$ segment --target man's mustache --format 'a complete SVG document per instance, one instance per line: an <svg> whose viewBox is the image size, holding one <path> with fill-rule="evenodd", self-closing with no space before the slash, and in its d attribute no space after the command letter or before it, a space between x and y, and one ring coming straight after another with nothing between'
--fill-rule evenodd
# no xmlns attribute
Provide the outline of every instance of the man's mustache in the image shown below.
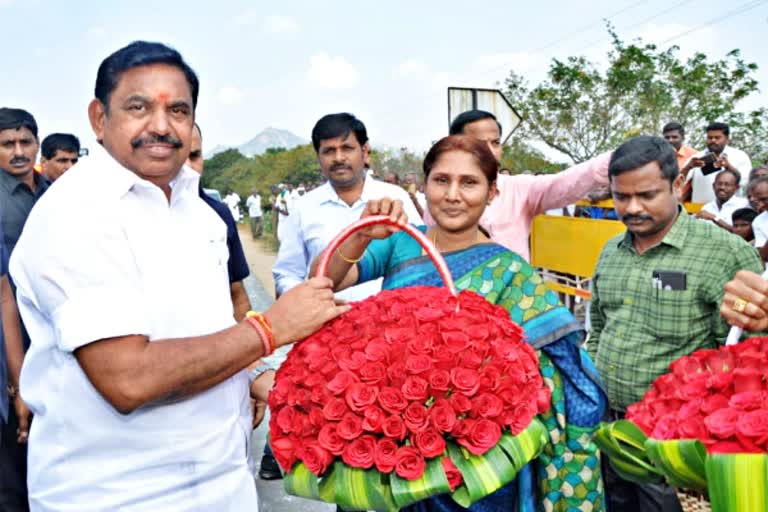
<svg viewBox="0 0 768 512"><path fill-rule="evenodd" d="M30 163L30 159L26 157L22 156L15 156L10 160L10 164L13 165L24 163Z"/></svg>
<svg viewBox="0 0 768 512"><path fill-rule="evenodd" d="M146 144L165 144L170 145L176 149L182 148L183 144L181 140L171 135L167 135L163 136L154 136L134 138L131 142L132 149L136 149Z"/></svg>
<svg viewBox="0 0 768 512"><path fill-rule="evenodd" d="M653 219L652 217L645 215L640 215L628 214L621 217L622 222L627 223L634 221L652 221Z"/></svg>
<svg viewBox="0 0 768 512"><path fill-rule="evenodd" d="M333 171L335 171L341 169L350 169L350 166L347 164L343 164L339 163L341 164L336 164L332 165L330 170Z"/></svg>

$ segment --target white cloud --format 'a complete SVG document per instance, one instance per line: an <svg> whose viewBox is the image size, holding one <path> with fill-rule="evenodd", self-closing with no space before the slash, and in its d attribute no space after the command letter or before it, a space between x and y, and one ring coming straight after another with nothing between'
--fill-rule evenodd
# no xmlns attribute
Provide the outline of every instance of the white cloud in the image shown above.
<svg viewBox="0 0 768 512"><path fill-rule="evenodd" d="M475 60L474 65L477 70L483 72L491 71L501 73L511 69L518 73L522 73L530 69L533 65L535 61L532 54L525 52L514 52L512 53L503 53L480 56Z"/></svg>
<svg viewBox="0 0 768 512"><path fill-rule="evenodd" d="M299 26L296 20L292 17L281 15L271 15L266 17L262 26L263 31L270 34L283 34L294 33L299 30Z"/></svg>
<svg viewBox="0 0 768 512"><path fill-rule="evenodd" d="M14 0L0 0L0 9L11 7L14 3Z"/></svg>
<svg viewBox="0 0 768 512"><path fill-rule="evenodd" d="M428 68L423 62L413 58L409 58L399 64L395 69L395 75L403 77L422 77L428 73Z"/></svg>
<svg viewBox="0 0 768 512"><path fill-rule="evenodd" d="M217 98L219 102L225 105L232 105L237 104L241 102L244 96L243 92L236 87L232 86L227 86L220 88L217 94Z"/></svg>
<svg viewBox="0 0 768 512"><path fill-rule="evenodd" d="M254 8L248 8L233 19L234 23L241 26L249 26L256 25L262 17L261 13L258 9Z"/></svg>
<svg viewBox="0 0 768 512"><path fill-rule="evenodd" d="M321 52L312 56L310 60L310 67L307 73L307 78L313 85L324 88L335 89L346 89L354 87L358 83L360 76L358 70L342 56L331 57L326 52Z"/></svg>

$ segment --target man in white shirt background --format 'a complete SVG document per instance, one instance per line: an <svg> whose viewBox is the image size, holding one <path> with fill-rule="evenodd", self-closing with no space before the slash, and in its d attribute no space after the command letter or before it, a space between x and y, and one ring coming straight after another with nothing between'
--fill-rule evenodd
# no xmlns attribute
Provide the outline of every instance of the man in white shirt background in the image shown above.
<svg viewBox="0 0 768 512"><path fill-rule="evenodd" d="M739 197L736 194L740 187L741 176L737 172L727 169L720 172L715 179L713 186L715 199L706 204L695 216L701 219L711 221L728 231L732 231L733 222L731 217L733 212L741 208L748 207L750 203L746 197Z"/></svg>
<svg viewBox="0 0 768 512"><path fill-rule="evenodd" d="M233 217L236 222L240 222L242 216L240 211L239 204L241 200L240 196L234 191L230 191L230 193L225 196L223 202L229 207Z"/></svg>
<svg viewBox="0 0 768 512"><path fill-rule="evenodd" d="M312 141L322 173L327 181L302 197L293 207L288 217L273 271L278 295L284 293L304 280L312 262L341 230L359 218L368 200L386 197L402 200L410 223L419 225L423 224L407 193L402 188L366 176L366 165L371 155L365 125L350 113L327 114L317 122L312 132ZM349 288L336 295L346 300L361 300L379 291L382 283L378 280Z"/></svg>
<svg viewBox="0 0 768 512"><path fill-rule="evenodd" d="M247 376L244 368L273 349L306 336L328 320L349 309L334 302L330 279L312 279L285 294L263 314L272 329L245 320L235 325L229 292L225 224L198 196L199 175L183 165L189 154L199 86L197 77L178 52L161 44L137 41L112 54L100 65L88 114L99 144L93 149L98 156L76 166L38 202L11 257L10 271L17 285L18 305L32 340L21 374L21 394L34 413L29 440L28 477L30 504L34 511L237 511L258 509L255 485L245 460L250 424Z"/></svg>
<svg viewBox="0 0 768 512"><path fill-rule="evenodd" d="M715 178L719 172L726 169L737 172L742 176L747 176L752 167L751 159L745 152L729 145L730 139L730 128L726 123L714 122L706 127L707 150L700 152L692 157L686 165L681 169L681 173L692 183L692 194L691 201L695 203L707 203L715 199L713 187ZM742 192L736 195L743 196Z"/></svg>
<svg viewBox="0 0 768 512"><path fill-rule="evenodd" d="M261 204L261 197L256 188L254 187L251 194L246 201L246 205L248 210L251 231L253 239L261 237L262 233L262 220L263 214Z"/></svg>

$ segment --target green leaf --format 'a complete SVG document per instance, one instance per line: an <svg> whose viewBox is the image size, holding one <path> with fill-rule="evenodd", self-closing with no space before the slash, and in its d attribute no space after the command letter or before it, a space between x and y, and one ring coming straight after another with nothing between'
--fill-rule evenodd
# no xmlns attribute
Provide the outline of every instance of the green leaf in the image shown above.
<svg viewBox="0 0 768 512"><path fill-rule="evenodd" d="M289 494L310 499L321 499L318 484L318 477L309 471L303 463L299 463L294 466L292 471L284 475L284 485L285 491Z"/></svg>
<svg viewBox="0 0 768 512"><path fill-rule="evenodd" d="M603 453L608 456L610 464L623 479L640 483L656 483L662 480L661 473L651 462L644 447L647 437L635 424L627 420L620 420L613 423L602 424L595 435L594 440Z"/></svg>
<svg viewBox="0 0 768 512"><path fill-rule="evenodd" d="M332 478L328 479L324 478L320 483L320 494L325 501L337 504L346 511L362 511L373 510L379 512L396 512L399 508L394 504L389 483L389 477L372 468L367 470L350 467L341 462L336 461L332 470Z"/></svg>
<svg viewBox="0 0 768 512"><path fill-rule="evenodd" d="M503 434L498 444L510 458L514 466L516 472L523 468L526 464L538 456L541 452L548 439L546 429L539 419L534 418L525 430L514 436L507 432Z"/></svg>
<svg viewBox="0 0 768 512"><path fill-rule="evenodd" d="M460 447L453 443L448 443L448 455L462 474L464 482L458 489L466 488L466 492L453 493L452 498L462 506L468 507L473 503L494 492L514 479L517 472L515 466L509 459L502 449L497 445L481 456L463 453Z"/></svg>
<svg viewBox="0 0 768 512"><path fill-rule="evenodd" d="M739 511L762 512L768 511L768 455L760 454L712 454L707 457L705 464L709 495L713 512L724 512Z"/></svg>
<svg viewBox="0 0 768 512"><path fill-rule="evenodd" d="M442 456L427 461L426 470L420 479L411 481L401 478L394 473L390 474L390 481L391 489L394 501L399 508L401 508L428 498L433 495L449 493L450 487L441 462Z"/></svg>
<svg viewBox="0 0 768 512"><path fill-rule="evenodd" d="M675 440L659 441L652 439L648 439L645 446L649 457L654 464L665 476L670 485L691 489L705 489L707 484L705 467L706 451L702 443L697 440Z"/></svg>

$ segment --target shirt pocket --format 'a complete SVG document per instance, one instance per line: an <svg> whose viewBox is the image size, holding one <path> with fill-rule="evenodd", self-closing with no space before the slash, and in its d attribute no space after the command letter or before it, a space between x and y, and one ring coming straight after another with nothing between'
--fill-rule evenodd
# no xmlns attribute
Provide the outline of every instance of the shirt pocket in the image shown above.
<svg viewBox="0 0 768 512"><path fill-rule="evenodd" d="M688 343L695 337L698 330L706 331L706 322L699 313L699 306L694 291L690 289L682 290L665 290L655 290L655 303L651 308L651 321L659 341L675 345L682 345Z"/></svg>

